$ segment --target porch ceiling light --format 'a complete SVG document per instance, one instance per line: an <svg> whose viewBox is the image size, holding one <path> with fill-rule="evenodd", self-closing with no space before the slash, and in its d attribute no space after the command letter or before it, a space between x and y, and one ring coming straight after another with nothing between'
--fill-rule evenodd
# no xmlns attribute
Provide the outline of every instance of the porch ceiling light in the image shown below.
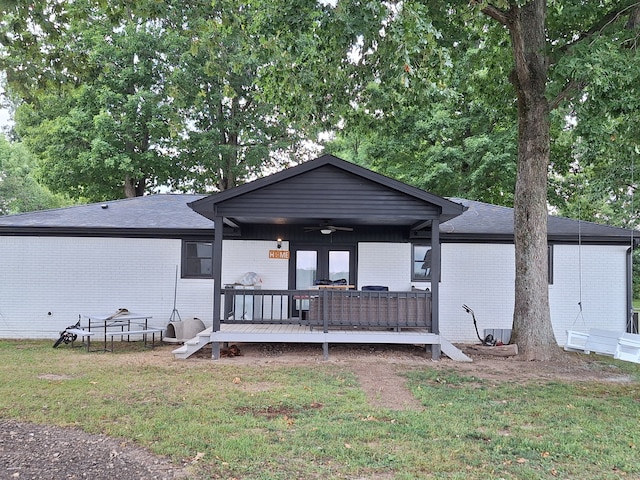
<svg viewBox="0 0 640 480"><path fill-rule="evenodd" d="M333 229L329 228L322 228L320 231L321 233L325 235L329 235L329 234L333 233Z"/></svg>

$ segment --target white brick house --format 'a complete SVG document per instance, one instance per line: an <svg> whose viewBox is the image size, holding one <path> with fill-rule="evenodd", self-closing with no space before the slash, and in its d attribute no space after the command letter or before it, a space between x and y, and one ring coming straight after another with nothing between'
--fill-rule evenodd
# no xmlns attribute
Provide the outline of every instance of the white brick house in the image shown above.
<svg viewBox="0 0 640 480"><path fill-rule="evenodd" d="M81 314L110 313L121 307L152 316L151 326L165 327L175 305L183 318L198 317L209 327L213 320L213 281L211 263L214 223L191 209L188 204L208 198L200 195L157 195L4 217L0 216L0 338L55 338L60 330L76 321ZM237 226L229 221L229 236L225 236L222 260L222 284L233 283L248 271L260 274L263 289L284 290L297 288L295 259L312 246L315 252L342 250L349 252L349 280L357 290L367 285L381 285L395 291L432 288L431 280L415 274L431 238L418 235L403 239L394 233L394 225L379 229L340 231L325 235L300 227L281 236L278 224L268 228L243 229L241 236L233 234ZM511 329L514 298L513 210L469 200L452 199L453 204L462 204L464 212L439 225L441 252L439 294L439 334L454 342L477 342L472 319L461 307L464 303L474 308L481 334L485 328ZM631 310L630 275L630 247L637 242L629 230L550 216L549 221L550 282L549 287L552 322L558 343L564 345L566 328L582 330L594 327L625 331ZM329 166L342 168L341 161L330 158ZM273 255L273 251L290 252L290 257ZM335 212L327 212L327 218L336 218ZM346 218L339 223L350 224Z"/></svg>

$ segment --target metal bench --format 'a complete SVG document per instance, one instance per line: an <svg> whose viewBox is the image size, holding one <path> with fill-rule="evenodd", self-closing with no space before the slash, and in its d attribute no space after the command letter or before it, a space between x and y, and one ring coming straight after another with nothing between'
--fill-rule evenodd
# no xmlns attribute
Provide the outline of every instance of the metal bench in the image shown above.
<svg viewBox="0 0 640 480"><path fill-rule="evenodd" d="M89 351L90 347L90 342L91 336L95 334L95 332L90 331L86 330L79 328L81 329L66 329L66 331L77 336L78 338L79 336L81 340L84 344L84 339L86 336L87 340L87 351ZM71 342L72 349L74 346L75 340Z"/></svg>
<svg viewBox="0 0 640 480"><path fill-rule="evenodd" d="M122 338L127 336L127 341L130 341L130 336L137 336L142 335L144 342L145 347L150 345L147 340L147 336L150 334L152 339L151 342L151 348L155 348L155 334L160 333L160 342L162 342L162 337L165 329L157 328L148 328L141 330L124 330L120 331L106 332L106 337L111 337L111 352L113 349L114 337L118 336Z"/></svg>

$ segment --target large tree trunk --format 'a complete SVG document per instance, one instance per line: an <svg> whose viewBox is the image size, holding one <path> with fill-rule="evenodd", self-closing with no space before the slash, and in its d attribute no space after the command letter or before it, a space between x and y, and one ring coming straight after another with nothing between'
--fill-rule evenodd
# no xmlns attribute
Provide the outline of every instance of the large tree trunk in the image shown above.
<svg viewBox="0 0 640 480"><path fill-rule="evenodd" d="M144 195L146 185L146 181L144 179L140 180L133 179L129 174L125 175L124 188L124 193L126 198L132 198Z"/></svg>
<svg viewBox="0 0 640 480"><path fill-rule="evenodd" d="M512 77L518 96L518 119L519 123L518 164L514 205L515 251L515 301L512 342L518 344L521 358L525 360L547 360L554 356L558 348L551 324L548 289L547 202L547 181L550 145L549 105L545 96L548 68L545 52L546 43L545 28L546 0L533 0L520 7L513 6L508 15L508 25L511 35L515 64L515 71Z"/></svg>

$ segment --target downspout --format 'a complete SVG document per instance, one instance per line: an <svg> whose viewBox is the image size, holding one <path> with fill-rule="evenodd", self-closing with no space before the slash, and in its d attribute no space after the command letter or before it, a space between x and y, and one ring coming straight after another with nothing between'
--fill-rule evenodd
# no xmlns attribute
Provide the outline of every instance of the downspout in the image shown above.
<svg viewBox="0 0 640 480"><path fill-rule="evenodd" d="M432 324L432 334L440 335L439 326L439 287L441 263L441 249L439 231L439 218L432 220L431 236L432 258L431 272L432 316L431 320ZM441 348L439 343L432 345L432 359L439 360L441 355Z"/></svg>
<svg viewBox="0 0 640 480"><path fill-rule="evenodd" d="M634 321L633 298L633 247L629 247L627 250L627 277L626 288L627 310L628 313L626 329L627 333L638 333L638 328Z"/></svg>
<svg viewBox="0 0 640 480"><path fill-rule="evenodd" d="M221 329L221 286L222 262L222 256L223 234L224 229L222 217L216 215L214 219L214 237L212 266L214 283L213 288L213 313L212 336ZM212 342L212 359L216 360L220 358L220 342Z"/></svg>

